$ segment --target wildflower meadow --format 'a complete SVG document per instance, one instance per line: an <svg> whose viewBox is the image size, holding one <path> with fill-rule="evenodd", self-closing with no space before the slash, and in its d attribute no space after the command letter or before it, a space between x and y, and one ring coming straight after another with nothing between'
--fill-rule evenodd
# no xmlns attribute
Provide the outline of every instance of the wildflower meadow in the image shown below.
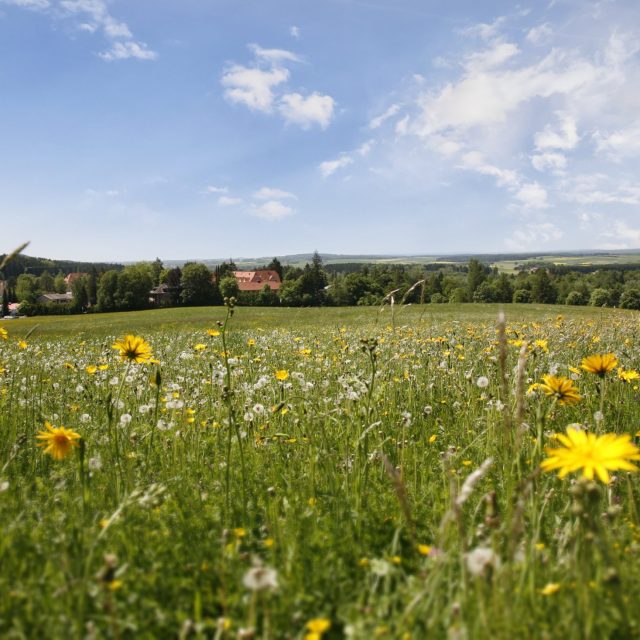
<svg viewBox="0 0 640 640"><path fill-rule="evenodd" d="M401 639L640 638L640 407L638 312L603 310L594 315L564 307L505 307L506 318L495 305L425 312L419 307L375 311L314 309L309 317L287 308L269 311L277 323L228 299L226 307L201 309L198 322L154 323L155 312L102 316L101 326L65 318L5 322L0 329L0 567L0 635L4 638Z"/></svg>

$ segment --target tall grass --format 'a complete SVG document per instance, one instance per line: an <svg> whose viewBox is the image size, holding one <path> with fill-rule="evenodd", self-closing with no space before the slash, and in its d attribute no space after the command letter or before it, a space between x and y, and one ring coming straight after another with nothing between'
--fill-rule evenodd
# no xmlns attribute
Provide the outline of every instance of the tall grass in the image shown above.
<svg viewBox="0 0 640 640"><path fill-rule="evenodd" d="M496 326L494 308L463 319L408 309L395 316L395 327L377 314L334 316L332 310L314 310L309 322L293 319L292 328L274 326L258 311L217 309L191 329L156 327L147 315L147 338L160 365L121 363L111 345L124 331L92 330L88 319L82 334L48 334L46 323L25 341L22 320L5 323L9 339L0 341L0 567L0 636L10 638L408 638L629 638L640 634L639 476L619 471L608 486L540 472L546 446L555 446L553 435L573 423L598 433L640 433L639 385L607 373L606 386L578 368L584 356L612 351L626 370L639 366L636 313L556 316L555 308ZM59 462L44 454L34 438L45 421L79 432L83 445ZM528 387L549 372L575 378L583 400L566 407Z"/></svg>

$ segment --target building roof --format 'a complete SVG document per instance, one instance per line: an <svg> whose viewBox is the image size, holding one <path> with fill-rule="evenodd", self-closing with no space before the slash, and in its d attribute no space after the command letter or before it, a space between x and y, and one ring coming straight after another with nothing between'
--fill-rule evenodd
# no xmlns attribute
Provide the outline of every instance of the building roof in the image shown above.
<svg viewBox="0 0 640 640"><path fill-rule="evenodd" d="M271 290L278 291L281 285L281 280L279 274L274 270L257 270L253 271L234 271L233 274L237 280L240 291L261 291L264 287L266 283Z"/></svg>
<svg viewBox="0 0 640 640"><path fill-rule="evenodd" d="M65 278L65 283L70 284L77 280L81 278L89 275L88 273L80 272L73 272L68 274Z"/></svg>
<svg viewBox="0 0 640 640"><path fill-rule="evenodd" d="M73 300L73 295L70 293L61 294L55 293L45 293L38 296L37 300L40 302L69 302Z"/></svg>

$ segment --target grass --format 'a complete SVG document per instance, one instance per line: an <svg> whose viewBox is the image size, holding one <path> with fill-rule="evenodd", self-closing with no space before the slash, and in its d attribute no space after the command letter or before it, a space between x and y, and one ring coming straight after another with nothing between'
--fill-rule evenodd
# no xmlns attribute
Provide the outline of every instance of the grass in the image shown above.
<svg viewBox="0 0 640 640"><path fill-rule="evenodd" d="M587 354L613 352L626 372L640 361L636 312L508 304L506 331L496 333L495 305L428 305L378 313L376 309L236 309L231 317L224 308L167 310L137 313L19 320L3 323L9 334L0 344L0 512L4 530L0 543L0 636L8 638L305 638L309 640L389 638L631 638L640 635L640 532L639 475L620 470L609 485L541 472L546 446L558 446L553 434L577 422L590 432L638 435L640 391L636 380L624 381L615 369L602 379L576 369ZM83 444L60 461L45 454L35 437L46 421L80 433ZM563 405L530 386L551 372L574 378L582 399L575 405ZM123 362L110 345L126 332L146 337L159 364Z"/></svg>

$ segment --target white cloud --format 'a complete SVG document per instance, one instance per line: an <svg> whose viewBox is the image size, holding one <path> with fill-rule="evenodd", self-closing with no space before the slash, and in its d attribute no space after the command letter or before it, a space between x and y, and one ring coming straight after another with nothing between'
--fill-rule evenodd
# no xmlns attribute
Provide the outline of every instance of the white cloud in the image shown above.
<svg viewBox="0 0 640 640"><path fill-rule="evenodd" d="M243 104L251 109L269 113L273 110L274 95L273 89L289 79L289 70L278 67L267 70L246 67L239 65L233 65L224 72L221 82L227 88L224 95L230 102Z"/></svg>
<svg viewBox="0 0 640 640"><path fill-rule="evenodd" d="M545 43L549 40L553 33L552 26L548 23L544 23L530 29L527 34L526 39L530 42L535 45L540 45Z"/></svg>
<svg viewBox="0 0 640 640"><path fill-rule="evenodd" d="M249 44L249 49L253 52L257 59L266 61L273 64L279 63L283 61L298 62L302 61L300 57L294 53L283 49L265 49L256 44Z"/></svg>
<svg viewBox="0 0 640 640"><path fill-rule="evenodd" d="M333 116L335 102L331 96L314 93L306 97L298 93L293 93L282 96L278 108L281 114L287 121L298 125L305 129L315 124L319 125L323 129L328 127Z"/></svg>
<svg viewBox="0 0 640 640"><path fill-rule="evenodd" d="M32 9L44 11L54 18L62 17L80 19L77 23L77 29L86 33L95 34L100 28L107 39L115 41L109 49L98 55L105 61L121 60L131 58L143 60L154 60L158 57L157 53L149 49L146 44L135 39L127 24L118 20L111 15L106 0L59 0L58 4L54 5L51 0L0 0L0 4L10 5L28 9Z"/></svg>
<svg viewBox="0 0 640 640"><path fill-rule="evenodd" d="M543 209L548 208L547 195L547 191L536 182L524 184L515 194L515 198L526 208L531 209Z"/></svg>
<svg viewBox="0 0 640 640"><path fill-rule="evenodd" d="M489 40L496 37L498 35L500 27L506 22L506 16L500 16L491 23L480 23L462 30L460 32L464 35L474 37L478 37L484 40Z"/></svg>
<svg viewBox="0 0 640 640"><path fill-rule="evenodd" d="M224 194L228 193L228 188L226 187L219 187L208 185L204 191L204 193L209 194L213 194L217 193Z"/></svg>
<svg viewBox="0 0 640 640"><path fill-rule="evenodd" d="M258 206L254 205L249 210L250 214L256 217L270 221L276 221L292 215L296 212L294 209L277 200L269 200Z"/></svg>
<svg viewBox="0 0 640 640"><path fill-rule="evenodd" d="M154 60L158 58L157 53L147 48L146 43L131 41L125 42L115 42L109 50L98 54L103 60L108 61L122 60L132 58L143 60Z"/></svg>
<svg viewBox="0 0 640 640"><path fill-rule="evenodd" d="M293 199L297 199L297 196L295 194L280 189L267 187L263 187L254 193L253 198L260 200L272 200Z"/></svg>
<svg viewBox="0 0 640 640"><path fill-rule="evenodd" d="M300 32L300 28L294 25L295 26L291 26L289 32L292 37L296 39L299 39L301 34Z"/></svg>
<svg viewBox="0 0 640 640"><path fill-rule="evenodd" d="M0 0L0 4L3 4L15 6L22 8L38 10L44 10L49 8L51 4L49 0Z"/></svg>
<svg viewBox="0 0 640 640"><path fill-rule="evenodd" d="M596 131L594 135L598 151L603 152L615 159L640 155L640 123L637 122L626 128L611 132L606 132Z"/></svg>
<svg viewBox="0 0 640 640"><path fill-rule="evenodd" d="M510 59L520 53L520 49L515 44L506 42L495 42L491 48L470 54L465 61L465 65L469 73L479 73L502 65Z"/></svg>
<svg viewBox="0 0 640 640"><path fill-rule="evenodd" d="M549 171L555 174L561 175L564 171L567 165L567 159L562 153L554 152L546 152L537 154L531 156L531 161L534 168L538 171L542 172Z"/></svg>
<svg viewBox="0 0 640 640"><path fill-rule="evenodd" d="M377 129L387 120L397 114L400 110L400 106L397 104L392 104L386 111L380 115L370 120L369 124L369 128L373 130Z"/></svg>
<svg viewBox="0 0 640 640"><path fill-rule="evenodd" d="M636 228L630 227L625 221L615 221L613 224L613 230L604 232L602 237L613 238L617 243L616 248L640 248L640 228Z"/></svg>
<svg viewBox="0 0 640 640"><path fill-rule="evenodd" d="M560 240L564 235L563 231L553 224L549 222L527 224L522 228L516 230L510 237L505 240L505 244L508 249L514 251L523 251L541 247Z"/></svg>
<svg viewBox="0 0 640 640"><path fill-rule="evenodd" d="M566 114L558 114L560 122L559 127L555 129L550 126L552 125L547 125L543 131L535 134L535 145L538 150L548 149L571 150L576 146L580 139L577 130L576 123L573 117Z"/></svg>
<svg viewBox="0 0 640 640"><path fill-rule="evenodd" d="M222 207L238 205L244 201L240 198L231 197L225 196L219 197L217 202L219 206L224 206Z"/></svg>
<svg viewBox="0 0 640 640"><path fill-rule="evenodd" d="M255 58L253 66L234 64L226 68L220 81L225 88L224 96L231 102L243 104L253 110L272 113L277 105L277 111L286 121L307 129L316 124L323 129L329 126L334 114L335 102L331 96L314 92L310 95L304 96L298 92L286 93L282 85L290 80L290 73L284 64L294 62L302 62L301 58L295 53L282 49L267 49L253 43L249 47Z"/></svg>
<svg viewBox="0 0 640 640"><path fill-rule="evenodd" d="M325 179L340 169L353 164L354 160L350 155L344 155L334 160L322 162L319 166L320 171Z"/></svg>
<svg viewBox="0 0 640 640"><path fill-rule="evenodd" d="M362 144L356 149L355 153L362 157L366 157L368 155L375 144L375 140L368 140Z"/></svg>
<svg viewBox="0 0 640 640"><path fill-rule="evenodd" d="M486 162L484 156L480 152L472 151L463 155L460 168L475 171L483 175L494 177L498 186L506 187L512 191L514 191L520 187L521 179L516 171L500 168Z"/></svg>
<svg viewBox="0 0 640 640"><path fill-rule="evenodd" d="M568 201L584 205L603 204L613 204L640 205L640 184L621 182L615 185L613 180L604 174L593 174L589 175L581 175L565 181L561 185L561 191L564 198Z"/></svg>

